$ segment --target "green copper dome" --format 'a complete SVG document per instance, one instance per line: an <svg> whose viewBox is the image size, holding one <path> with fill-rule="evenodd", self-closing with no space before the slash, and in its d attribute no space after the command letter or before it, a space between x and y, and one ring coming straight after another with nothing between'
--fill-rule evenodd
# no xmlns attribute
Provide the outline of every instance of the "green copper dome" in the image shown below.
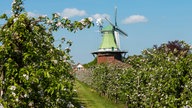
<svg viewBox="0 0 192 108"><path fill-rule="evenodd" d="M103 37L102 42L100 48L101 49L117 49L118 48L116 43L115 38L113 31L113 27L111 25L107 26L100 31L103 33Z"/></svg>

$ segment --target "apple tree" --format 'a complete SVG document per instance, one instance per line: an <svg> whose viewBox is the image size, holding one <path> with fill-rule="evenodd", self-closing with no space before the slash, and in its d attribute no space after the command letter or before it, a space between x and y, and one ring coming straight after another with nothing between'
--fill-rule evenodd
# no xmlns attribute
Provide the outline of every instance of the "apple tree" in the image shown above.
<svg viewBox="0 0 192 108"><path fill-rule="evenodd" d="M70 74L71 68L71 58L69 53L72 42L68 41L63 38L61 43L57 48L54 44L55 40L54 39L53 33L60 29L66 29L71 32L75 32L82 29L91 27L94 24L91 22L91 18L84 18L81 22L75 21L73 22L67 18L62 18L59 14L55 13L52 15L52 19L46 16L40 16L37 18L29 17L27 13L24 9L22 0L13 0L12 9L12 15L10 16L4 14L0 16L1 20L5 20L5 24L0 27L0 76L1 74L0 81L1 81L0 86L1 93L0 98L0 102L1 106L5 107L25 107L23 108L33 107L37 108L42 107L49 108L72 107L76 107L75 101L74 99L75 93L73 89L73 85L74 77ZM62 50L62 44L70 46L63 50Z"/></svg>

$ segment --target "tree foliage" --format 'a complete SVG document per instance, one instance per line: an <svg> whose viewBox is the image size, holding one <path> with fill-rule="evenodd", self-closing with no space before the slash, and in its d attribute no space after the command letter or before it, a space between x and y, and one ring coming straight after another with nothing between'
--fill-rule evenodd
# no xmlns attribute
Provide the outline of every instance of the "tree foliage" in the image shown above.
<svg viewBox="0 0 192 108"><path fill-rule="evenodd" d="M0 69L1 81L0 85L1 93L0 103L5 107L18 107L18 108L22 107L26 108L31 107L39 108L40 107L50 108L71 107L75 106L73 97L75 96L75 92L73 90L73 83L74 79L70 73L71 69L69 50L70 52L69 48L62 50L62 44L66 44L70 47L72 45L71 41L66 41L65 38L62 38L62 43L57 47L54 46L54 40L53 31L56 31L61 28L64 28L72 32L75 32L82 29L91 27L92 23L89 18L86 18L80 22L76 21L72 22L67 18L63 18L56 13L52 14L52 18L45 16L40 16L37 18L28 17L28 16L24 9L22 0L14 0L12 5L12 9L13 15L9 17L4 13L0 18L5 20L6 22L0 29L0 40L1 44L0 49Z"/></svg>
<svg viewBox="0 0 192 108"><path fill-rule="evenodd" d="M190 53L190 46L183 41L172 41L165 44L144 50L141 55L137 55L131 56L125 61L133 67L126 68L122 68L117 66L111 65L102 65L95 67L92 73L92 87L101 94L106 96L111 99L117 102L124 102L127 107L135 108L138 107L154 108L161 107L192 107L192 83L191 85L192 79L192 56Z"/></svg>
<svg viewBox="0 0 192 108"><path fill-rule="evenodd" d="M88 63L83 65L85 68L90 68L96 65L97 63L97 58L95 58L95 59Z"/></svg>
<svg viewBox="0 0 192 108"><path fill-rule="evenodd" d="M185 56L190 53L190 49L189 45L188 45L183 41L176 40L174 41L170 41L167 43L163 44L158 47L157 45L154 45L153 49L160 51L161 51L168 54L169 53L171 52L172 53L176 56Z"/></svg>

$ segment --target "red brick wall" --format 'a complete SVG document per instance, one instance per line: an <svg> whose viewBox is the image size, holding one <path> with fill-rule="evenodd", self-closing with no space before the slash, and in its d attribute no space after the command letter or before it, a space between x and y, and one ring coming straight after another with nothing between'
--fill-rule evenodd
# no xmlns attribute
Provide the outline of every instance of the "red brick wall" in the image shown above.
<svg viewBox="0 0 192 108"><path fill-rule="evenodd" d="M98 55L97 62L98 64L103 63L109 62L113 62L115 59L113 55Z"/></svg>

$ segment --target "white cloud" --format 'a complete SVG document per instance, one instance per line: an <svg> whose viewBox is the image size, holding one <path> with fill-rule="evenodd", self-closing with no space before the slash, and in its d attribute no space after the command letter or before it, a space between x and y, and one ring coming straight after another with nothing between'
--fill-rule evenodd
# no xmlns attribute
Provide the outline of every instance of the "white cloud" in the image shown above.
<svg viewBox="0 0 192 108"><path fill-rule="evenodd" d="M130 16L123 20L123 24L129 24L134 23L147 22L148 20L145 16L139 15L134 15Z"/></svg>
<svg viewBox="0 0 192 108"><path fill-rule="evenodd" d="M92 16L94 19L104 19L105 17L109 19L110 17L110 15L106 14L96 14Z"/></svg>
<svg viewBox="0 0 192 108"><path fill-rule="evenodd" d="M46 16L48 15L44 15L32 12L29 12L27 13L29 17L37 17L42 16Z"/></svg>
<svg viewBox="0 0 192 108"><path fill-rule="evenodd" d="M87 15L86 11L84 10L79 10L75 8L66 8L66 10L65 8L61 14L60 12L61 16L65 17L69 17L67 18L72 17L79 16L83 16Z"/></svg>
<svg viewBox="0 0 192 108"><path fill-rule="evenodd" d="M33 17L37 17L41 14L38 14L31 12L26 13L29 15L27 16Z"/></svg>

